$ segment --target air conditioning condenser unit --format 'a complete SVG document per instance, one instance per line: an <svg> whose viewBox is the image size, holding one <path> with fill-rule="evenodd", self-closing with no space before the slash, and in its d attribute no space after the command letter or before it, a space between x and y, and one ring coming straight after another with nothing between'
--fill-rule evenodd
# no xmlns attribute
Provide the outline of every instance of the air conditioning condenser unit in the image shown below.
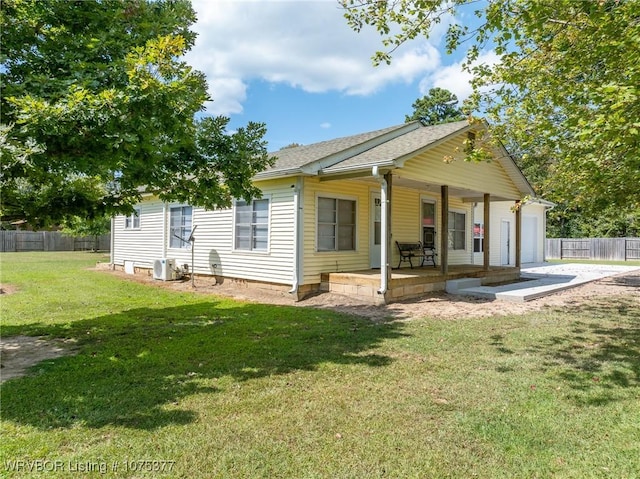
<svg viewBox="0 0 640 479"><path fill-rule="evenodd" d="M175 280L177 276L175 264L176 260L167 258L162 258L154 261L153 272L153 277L154 279L166 281Z"/></svg>

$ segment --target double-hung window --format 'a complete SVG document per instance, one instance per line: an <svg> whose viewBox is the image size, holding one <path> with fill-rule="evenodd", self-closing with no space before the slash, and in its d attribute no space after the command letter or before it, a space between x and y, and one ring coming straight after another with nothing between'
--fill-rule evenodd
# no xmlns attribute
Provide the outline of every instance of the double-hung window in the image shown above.
<svg viewBox="0 0 640 479"><path fill-rule="evenodd" d="M190 246L188 241L192 228L192 218L193 212L191 206L170 207L170 229L169 234L170 238L169 243L169 248L189 248Z"/></svg>
<svg viewBox="0 0 640 479"><path fill-rule="evenodd" d="M235 222L234 247L236 250L259 251L268 251L269 223L269 199L255 199L248 203L242 200L235 201Z"/></svg>
<svg viewBox="0 0 640 479"><path fill-rule="evenodd" d="M466 246L466 217L465 213L449 211L448 216L448 248L454 250L464 250Z"/></svg>
<svg viewBox="0 0 640 479"><path fill-rule="evenodd" d="M334 251L355 250L356 240L356 201L352 200L322 197L318 197L317 247L318 251Z"/></svg>
<svg viewBox="0 0 640 479"><path fill-rule="evenodd" d="M141 210L138 206L134 208L134 213L125 217L125 229L140 229L140 218Z"/></svg>

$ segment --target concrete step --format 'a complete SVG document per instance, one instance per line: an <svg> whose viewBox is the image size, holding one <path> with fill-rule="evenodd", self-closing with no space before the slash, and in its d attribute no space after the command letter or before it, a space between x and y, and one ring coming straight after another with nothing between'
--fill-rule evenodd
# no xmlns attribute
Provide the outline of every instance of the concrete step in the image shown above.
<svg viewBox="0 0 640 479"><path fill-rule="evenodd" d="M480 278L463 278L459 279L451 280L446 281L445 288L446 292L450 294L460 294L460 290L471 288L480 287L482 283Z"/></svg>

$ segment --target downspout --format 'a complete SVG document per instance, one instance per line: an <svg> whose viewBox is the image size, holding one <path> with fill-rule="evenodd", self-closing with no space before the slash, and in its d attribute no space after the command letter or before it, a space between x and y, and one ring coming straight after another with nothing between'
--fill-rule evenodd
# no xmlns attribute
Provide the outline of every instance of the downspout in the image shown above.
<svg viewBox="0 0 640 479"><path fill-rule="evenodd" d="M372 176L380 183L381 187L381 259L380 282L380 288L377 292L381 295L384 295L388 289L388 206L387 202L388 190L388 185L386 179L379 172L377 166L372 166Z"/></svg>
<svg viewBox="0 0 640 479"><path fill-rule="evenodd" d="M168 231L169 227L168 222L169 222L168 215L168 203L163 201L163 217L162 226L163 230L162 235L162 258L167 258L168 235Z"/></svg>
<svg viewBox="0 0 640 479"><path fill-rule="evenodd" d="M294 294L298 293L299 284L302 278L302 254L303 242L302 211L302 206L301 202L303 189L303 181L302 177L297 177L295 185L292 185L293 191L293 210L294 216L293 227L294 229L293 266L292 289L288 292Z"/></svg>

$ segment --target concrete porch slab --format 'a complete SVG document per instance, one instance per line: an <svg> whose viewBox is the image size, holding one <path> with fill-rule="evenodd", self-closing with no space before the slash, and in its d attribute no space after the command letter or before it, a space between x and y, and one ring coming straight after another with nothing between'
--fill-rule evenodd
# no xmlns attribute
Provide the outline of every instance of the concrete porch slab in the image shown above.
<svg viewBox="0 0 640 479"><path fill-rule="evenodd" d="M587 264L565 264L543 263L522 266L521 277L527 281L497 286L480 286L461 289L457 294L479 297L489 299L495 299L514 302L525 302L581 285L596 280L630 271L640 270L638 266L627 266Z"/></svg>

